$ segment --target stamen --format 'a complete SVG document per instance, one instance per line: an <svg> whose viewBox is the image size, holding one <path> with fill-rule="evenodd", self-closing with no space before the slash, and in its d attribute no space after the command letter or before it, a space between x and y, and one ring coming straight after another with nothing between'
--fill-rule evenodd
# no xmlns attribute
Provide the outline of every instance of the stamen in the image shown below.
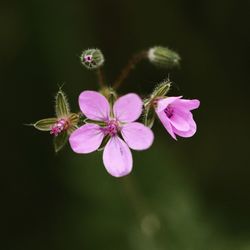
<svg viewBox="0 0 250 250"><path fill-rule="evenodd" d="M115 120L110 120L107 122L107 126L105 128L104 126L104 131L105 135L109 135L112 136L116 135L119 131L120 130L118 121L114 119Z"/></svg>
<svg viewBox="0 0 250 250"><path fill-rule="evenodd" d="M171 118L172 117L174 112L173 108L169 105L164 111L168 118Z"/></svg>

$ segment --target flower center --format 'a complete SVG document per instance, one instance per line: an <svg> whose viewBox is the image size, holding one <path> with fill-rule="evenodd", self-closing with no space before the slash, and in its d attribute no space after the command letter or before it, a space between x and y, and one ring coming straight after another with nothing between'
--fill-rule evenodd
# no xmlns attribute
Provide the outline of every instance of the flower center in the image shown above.
<svg viewBox="0 0 250 250"><path fill-rule="evenodd" d="M92 62L92 60L93 56L91 55L85 55L84 58L85 62Z"/></svg>
<svg viewBox="0 0 250 250"><path fill-rule="evenodd" d="M171 118L172 117L174 112L173 108L169 105L167 108L166 107L164 111L168 118Z"/></svg>
<svg viewBox="0 0 250 250"><path fill-rule="evenodd" d="M50 133L51 134L55 136L58 136L62 131L67 130L67 129L69 126L69 122L65 119L61 119L57 121L52 127Z"/></svg>
<svg viewBox="0 0 250 250"><path fill-rule="evenodd" d="M107 122L107 126L104 129L105 135L109 135L112 136L116 135L119 131L120 127L119 129L119 124L117 120L113 119L114 120L110 120Z"/></svg>

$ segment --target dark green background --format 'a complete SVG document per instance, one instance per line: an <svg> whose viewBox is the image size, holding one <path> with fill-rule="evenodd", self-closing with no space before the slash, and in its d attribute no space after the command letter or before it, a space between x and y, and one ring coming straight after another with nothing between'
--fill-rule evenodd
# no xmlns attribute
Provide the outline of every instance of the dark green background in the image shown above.
<svg viewBox="0 0 250 250"><path fill-rule="evenodd" d="M180 0L128 1L111 0L96 1L64 0L38 1L1 1L0 13L1 99L1 211L1 232L0 248L4 250L76 250L81 249L134 250L250 250L250 215L249 108L249 6L248 1L225 0L193 1ZM134 152L134 172L127 178L117 179L108 175L102 164L101 153L94 153L87 155L76 155L68 147L56 156L53 151L50 135L22 125L53 115L54 96L62 82L74 112L78 109L77 99L80 92L86 89L97 89L96 76L82 67L79 62L79 55L84 48L99 47L106 57L105 71L110 85L132 53L156 45L165 45L179 52L182 58L181 69L172 71L158 70L146 61L137 67L120 92L137 91L147 95L158 82L169 75L175 84L172 94L201 99L201 107L193 112L199 128L194 138L173 141L158 121L155 125L155 142L149 150L142 152Z"/></svg>

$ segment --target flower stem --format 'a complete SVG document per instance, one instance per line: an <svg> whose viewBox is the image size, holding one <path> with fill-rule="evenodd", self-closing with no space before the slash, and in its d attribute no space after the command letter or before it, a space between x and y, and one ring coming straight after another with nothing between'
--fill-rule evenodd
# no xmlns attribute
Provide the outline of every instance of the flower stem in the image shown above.
<svg viewBox="0 0 250 250"><path fill-rule="evenodd" d="M137 64L144 59L147 58L147 50L144 50L140 52L133 55L131 59L129 60L127 64L122 70L120 74L114 83L113 86L114 89L118 89L126 78L127 78L131 71L135 68L136 64Z"/></svg>
<svg viewBox="0 0 250 250"><path fill-rule="evenodd" d="M105 87L105 79L103 70L101 67L96 70L98 81L99 84L101 88Z"/></svg>

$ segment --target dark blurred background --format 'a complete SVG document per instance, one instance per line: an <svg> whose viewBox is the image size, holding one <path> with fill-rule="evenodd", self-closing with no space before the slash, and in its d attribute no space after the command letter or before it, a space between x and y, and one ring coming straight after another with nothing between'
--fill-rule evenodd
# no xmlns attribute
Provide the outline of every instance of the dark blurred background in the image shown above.
<svg viewBox="0 0 250 250"><path fill-rule="evenodd" d="M1 154L1 230L0 249L7 250L76 250L81 249L132 250L250 250L250 213L249 108L249 1L223 0L198 1L174 0L132 1L107 0L103 1L77 0L3 1L0 8L1 108L2 147ZM112 83L122 67L133 53L155 45L169 46L182 56L181 69L170 71L157 69L147 62L141 63L127 80L120 92L137 91L148 95L156 83L169 76L176 84L171 94L201 99L201 108L193 112L199 129L193 138L174 141L159 123L154 124L155 141L151 149L143 152L134 152L134 171L129 177L118 179L109 176L103 166L101 152L87 155L75 155L68 146L56 156L53 151L51 136L22 125L54 115L54 96L61 84L65 83L63 89L68 95L73 110L78 111L77 97L82 90L98 88L95 74L86 70L80 65L79 56L83 49L97 47L103 51L106 59L105 68L108 85Z"/></svg>

